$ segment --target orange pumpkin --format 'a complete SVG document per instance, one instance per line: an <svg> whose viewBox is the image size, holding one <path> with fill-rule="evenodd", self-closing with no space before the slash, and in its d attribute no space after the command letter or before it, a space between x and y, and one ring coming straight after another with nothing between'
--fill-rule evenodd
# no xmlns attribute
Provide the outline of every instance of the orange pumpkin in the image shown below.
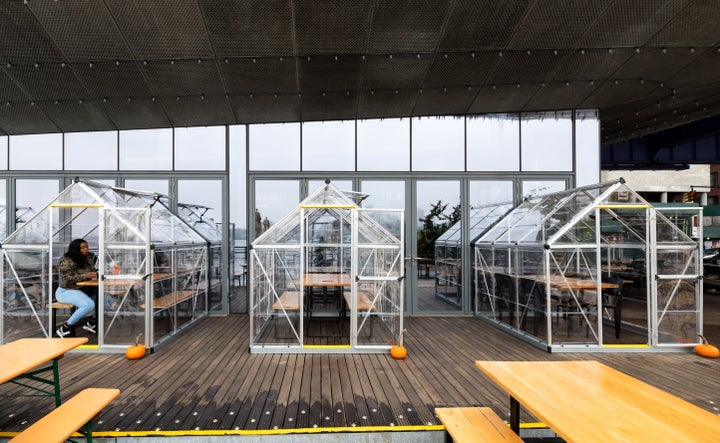
<svg viewBox="0 0 720 443"><path fill-rule="evenodd" d="M720 350L716 347L710 344L704 336L699 334L699 336L703 340L703 344L698 344L695 348L695 352L699 355L706 357L713 358L718 358L720 355Z"/></svg>
<svg viewBox="0 0 720 443"><path fill-rule="evenodd" d="M126 350L126 357L132 360L141 358L145 356L146 350L144 346L139 344L140 337L143 336L141 332L137 337L134 345L129 346Z"/></svg>
<svg viewBox="0 0 720 443"><path fill-rule="evenodd" d="M403 334L407 331L404 328L400 333L398 340L395 345L390 348L390 353L393 358L398 359L403 359L407 356L407 352L406 348L402 345L403 341Z"/></svg>
<svg viewBox="0 0 720 443"><path fill-rule="evenodd" d="M405 347L401 345L395 345L390 348L390 353L393 358L398 359L404 359L407 355L407 351Z"/></svg>

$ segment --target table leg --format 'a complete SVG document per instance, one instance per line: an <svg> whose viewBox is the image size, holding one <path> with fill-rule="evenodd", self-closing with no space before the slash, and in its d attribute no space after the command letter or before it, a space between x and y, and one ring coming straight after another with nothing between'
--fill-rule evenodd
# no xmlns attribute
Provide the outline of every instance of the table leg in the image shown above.
<svg viewBox="0 0 720 443"><path fill-rule="evenodd" d="M58 358L53 359L53 364L52 368L53 370L54 392L55 402L57 408L61 405L60 386Z"/></svg>
<svg viewBox="0 0 720 443"><path fill-rule="evenodd" d="M510 427L515 433L519 435L520 411L520 407L519 403L515 398L511 396L510 401Z"/></svg>

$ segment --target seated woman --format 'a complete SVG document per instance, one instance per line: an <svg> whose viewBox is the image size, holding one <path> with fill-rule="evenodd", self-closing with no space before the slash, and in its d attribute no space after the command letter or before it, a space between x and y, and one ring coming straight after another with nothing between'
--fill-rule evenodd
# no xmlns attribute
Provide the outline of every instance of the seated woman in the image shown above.
<svg viewBox="0 0 720 443"><path fill-rule="evenodd" d="M83 281L96 279L98 275L89 252L88 243L83 239L75 239L69 244L68 249L59 263L59 275L60 279L59 286L56 292L56 298L59 302L72 304L77 308L70 318L57 329L56 333L59 337L63 338L74 334L74 329L78 322L84 320L83 329L96 334L97 326L96 320L91 317L84 319L95 312L95 301L81 290L77 283Z"/></svg>

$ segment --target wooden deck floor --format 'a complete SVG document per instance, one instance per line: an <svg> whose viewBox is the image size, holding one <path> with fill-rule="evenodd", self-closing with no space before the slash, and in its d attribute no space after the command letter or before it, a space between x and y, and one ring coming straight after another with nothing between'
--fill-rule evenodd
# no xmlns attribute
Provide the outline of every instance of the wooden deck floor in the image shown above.
<svg viewBox="0 0 720 443"><path fill-rule="evenodd" d="M122 394L105 410L95 431L138 432L204 430L258 430L374 426L423 426L440 424L432 411L437 406L477 405L490 406L503 417L508 417L508 396L482 375L472 364L477 359L510 360L542 360L595 359L672 393L716 414L720 414L720 359L705 359L692 353L654 354L549 354L475 318L441 317L412 317L406 319L406 345L409 351L408 358L399 362L384 354L326 355L258 355L248 353L248 318L244 316L207 318L155 353L137 361L126 360L124 355L73 353L59 362L65 399L86 387L118 387ZM18 431L48 412L52 408L51 399L23 397L1 400L0 431ZM712 295L706 302L706 329L711 340L720 345L720 295ZM7 384L0 387L0 396L19 389ZM521 421L537 421L523 411Z"/></svg>

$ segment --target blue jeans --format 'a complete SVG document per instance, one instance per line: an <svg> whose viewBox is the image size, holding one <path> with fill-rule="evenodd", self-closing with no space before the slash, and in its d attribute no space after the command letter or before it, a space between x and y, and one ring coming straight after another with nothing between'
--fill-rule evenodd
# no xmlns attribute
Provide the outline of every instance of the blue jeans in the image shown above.
<svg viewBox="0 0 720 443"><path fill-rule="evenodd" d="M77 307L75 311L68 320L67 323L72 326L79 322L83 318L93 313L95 309L95 302L90 297L80 290L66 289L59 287L56 292L56 299L60 302L65 303L69 303Z"/></svg>

